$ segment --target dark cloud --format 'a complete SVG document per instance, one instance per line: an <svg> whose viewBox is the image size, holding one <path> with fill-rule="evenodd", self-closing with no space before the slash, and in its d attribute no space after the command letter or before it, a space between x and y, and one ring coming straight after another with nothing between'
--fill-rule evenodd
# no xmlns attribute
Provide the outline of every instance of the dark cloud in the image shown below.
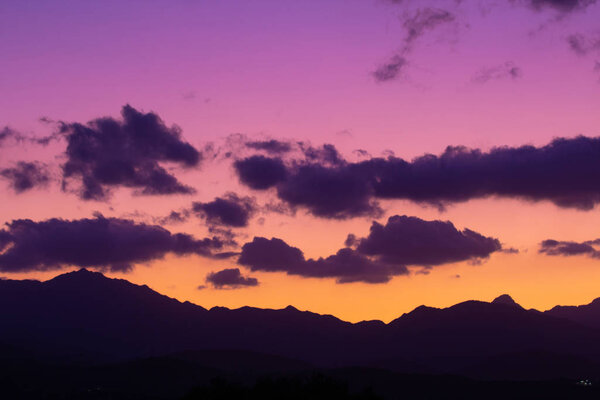
<svg viewBox="0 0 600 400"><path fill-rule="evenodd" d="M423 8L415 11L413 14L405 16L403 23L403 27L406 33L400 50L377 68L373 73L375 80L379 82L386 82L397 78L408 64L407 56L413 51L415 42L426 33L436 28L441 25L454 22L456 17L453 14L446 10L434 8Z"/></svg>
<svg viewBox="0 0 600 400"><path fill-rule="evenodd" d="M344 165L329 167L319 164L310 164L301 166L294 170L287 180L278 185L277 189L278 197L294 207L304 207L316 216L328 218L342 219L360 216L367 216L376 217L381 214L381 210L377 202L373 200L373 189L361 170L353 165Z"/></svg>
<svg viewBox="0 0 600 400"><path fill-rule="evenodd" d="M246 227L250 218L256 209L256 203L254 199L250 197L241 197L234 193L229 193L224 196L215 198L213 201L205 203L198 202L194 202L192 206L192 211L206 219L207 223L211 225L220 225L232 227Z"/></svg>
<svg viewBox="0 0 600 400"><path fill-rule="evenodd" d="M585 56L591 52L600 51L600 37L585 36L581 34L572 34L567 37L567 42L571 50L580 56Z"/></svg>
<svg viewBox="0 0 600 400"><path fill-rule="evenodd" d="M277 238L268 239L261 237L255 237L252 242L244 244L238 263L249 268L253 271L282 272L292 275L320 278L335 278L338 283L358 282L373 283L386 283L394 276L408 274L408 266L418 266L428 268L438 265L461 261L469 261L485 259L492 253L501 249L500 243L495 239L486 237L467 229L459 232L450 222L434 221L425 221L414 217L396 216L390 218L385 226L374 222L368 237L360 239L351 234L346 242L349 247L340 249L336 254L323 258L306 260L301 250L291 246Z"/></svg>
<svg viewBox="0 0 600 400"><path fill-rule="evenodd" d="M256 150L261 150L273 155L277 155L289 152L292 150L292 146L290 143L272 139L271 140L253 141L249 141L245 143L246 147Z"/></svg>
<svg viewBox="0 0 600 400"><path fill-rule="evenodd" d="M83 199L105 200L110 194L110 188L121 186L137 189L137 194L160 195L180 193L185 194L193 193L194 189L182 184L159 163L167 162L178 164L184 167L193 167L198 165L202 158L201 153L188 143L181 139L181 130L177 126L167 127L157 114L151 113L143 113L126 104L122 109L122 121L107 117L96 119L86 124L74 123L62 123L60 131L65 137L68 144L66 152L67 160L63 167L63 178L80 178L82 185L79 196Z"/></svg>
<svg viewBox="0 0 600 400"><path fill-rule="evenodd" d="M237 235L229 228L225 228L221 226L209 225L208 228L209 233L220 240L225 246L232 247L237 247L238 245L235 239ZM226 252L215 254L215 258L228 258L240 253Z"/></svg>
<svg viewBox="0 0 600 400"><path fill-rule="evenodd" d="M261 237L254 237L253 241L243 245L241 254L238 260L239 264L251 267L254 270L259 270L271 272L283 271L300 266L305 262L303 253L300 249L290 246L282 240L277 238L268 239Z"/></svg>
<svg viewBox="0 0 600 400"><path fill-rule="evenodd" d="M372 198L372 189L366 180L356 179L361 172L348 165L333 145L327 144L320 147L314 147L304 143L299 143L304 159L300 161L292 162L287 166L279 157L269 158L262 156L254 156L238 161L234 165L241 182L254 189L266 189L276 186L278 195L292 209L284 208L285 213L292 213L296 207L305 207L313 214L321 217L341 219L358 216L379 216L381 211L378 205Z"/></svg>
<svg viewBox="0 0 600 400"><path fill-rule="evenodd" d="M584 255L595 258L600 258L600 252L595 248L600 245L600 239L582 242L560 241L549 239L541 242L540 246L539 253L551 256L567 256Z"/></svg>
<svg viewBox="0 0 600 400"><path fill-rule="evenodd" d="M484 84L491 80L508 79L516 80L522 76L522 70L512 62L507 62L498 66L483 68L476 73L472 78L472 82L480 84Z"/></svg>
<svg viewBox="0 0 600 400"><path fill-rule="evenodd" d="M568 13L577 10L585 9L585 8L596 3L596 0L510 0L514 3L515 2L527 5L532 9L538 11L546 9L553 9L562 13Z"/></svg>
<svg viewBox="0 0 600 400"><path fill-rule="evenodd" d="M5 249L0 255L0 271L11 272L22 272L38 270L50 270L68 266L75 266L122 271L129 271L135 263L143 263L162 258L169 253L180 255L195 254L205 256L213 256L213 251L221 249L225 244L217 237L198 240L187 234L180 233L174 234L159 226L136 223L130 220L97 216L93 219L68 220L54 219L38 222L26 219L15 220L7 224L6 229L0 231L0 250Z"/></svg>
<svg viewBox="0 0 600 400"><path fill-rule="evenodd" d="M375 262L351 249L347 248L339 250L335 255L324 258L306 260L300 249L290 246L282 240L277 238L268 239L261 237L255 237L252 242L246 243L243 247L238 263L248 267L253 271L284 272L290 275L297 275L305 277L324 278L335 278L338 283L360 282L373 283L383 283L389 281L393 275L408 274L407 268L403 266L386 265L381 263Z"/></svg>
<svg viewBox="0 0 600 400"><path fill-rule="evenodd" d="M287 175L286 167L282 159L278 158L268 158L261 155L256 155L244 159L235 161L234 167L239 177L240 181L251 188L260 190L272 187L285 180Z"/></svg>
<svg viewBox="0 0 600 400"><path fill-rule="evenodd" d="M10 233L5 230L0 230L0 252L2 252L12 241L12 237Z"/></svg>
<svg viewBox="0 0 600 400"><path fill-rule="evenodd" d="M219 260L228 259L239 256L240 254L240 252L229 251L227 252L223 252L215 253L211 255L211 258L217 259Z"/></svg>
<svg viewBox="0 0 600 400"><path fill-rule="evenodd" d="M48 170L44 164L33 162L29 162L19 161L14 167L6 168L0 170L0 175L9 181L11 186L16 193L21 193L36 187L42 187L47 185L50 179Z"/></svg>
<svg viewBox="0 0 600 400"><path fill-rule="evenodd" d="M209 273L206 278L206 282L212 284L214 288L221 289L234 289L244 287L249 287L258 286L259 284L258 279L251 277L243 276L238 268L233 268L229 269L224 269L220 271Z"/></svg>
<svg viewBox="0 0 600 400"><path fill-rule="evenodd" d="M190 214L189 210L182 210L178 211L171 211L167 216L155 218L154 221L159 224L177 224L185 222L189 218L189 214Z"/></svg>
<svg viewBox="0 0 600 400"><path fill-rule="evenodd" d="M296 216L296 209L291 206L285 202L268 202L261 207L261 211L265 213L273 213L285 215L290 216ZM264 223L264 218L262 218L262 219Z"/></svg>
<svg viewBox="0 0 600 400"><path fill-rule="evenodd" d="M376 215L380 212L376 199L404 199L440 207L452 203L493 196L539 201L545 200L550 201L560 207L588 210L600 202L600 139L580 136L573 138L559 138L544 146L498 147L487 152L463 147L449 147L439 156L427 154L410 161L395 157L375 158L355 163L344 163L337 165L325 165L321 163L302 163L286 167L280 159L271 159L260 156L258 160L264 167L256 168L251 161L248 171L243 163L237 165L240 180L253 188L264 188L276 186L278 197L293 207L303 207L316 216L328 218L345 218ZM268 165L278 165L277 179L273 179L273 171L268 169Z"/></svg>
<svg viewBox="0 0 600 400"><path fill-rule="evenodd" d="M362 254L375 257L381 262L411 266L422 266L426 267L462 261L484 259L494 252L503 248L497 239L487 237L468 229L460 231L449 221L426 221L415 217L401 216L391 216L385 225L375 222L371 226L369 235L365 238L353 240L357 251Z"/></svg>
<svg viewBox="0 0 600 400"><path fill-rule="evenodd" d="M534 201L549 200L561 207L587 210L593 208L600 200L600 138L590 138L581 136L572 139L560 138L543 147L526 146L494 148L488 152L460 147L449 147L440 156L426 155L409 162L397 158L375 159L362 163L361 168L373 170L375 196L383 198L398 198L427 203L449 203L490 196L520 198Z"/></svg>
<svg viewBox="0 0 600 400"><path fill-rule="evenodd" d="M323 277L329 277L336 278L337 283L344 283L361 282L375 284L388 282L393 276L409 274L408 269L403 265L383 263L372 259L350 248L341 248L337 253L326 258L320 258L316 260L310 259L306 261L305 270L310 274L304 276Z"/></svg>
<svg viewBox="0 0 600 400"><path fill-rule="evenodd" d="M314 147L301 142L299 144L302 151L305 157L306 161L311 162L318 162L322 164L339 165L344 163L344 160L337 150L334 145L330 144L325 144L320 147Z"/></svg>
<svg viewBox="0 0 600 400"><path fill-rule="evenodd" d="M356 246L358 242L358 237L357 239L356 235L351 233L352 234L348 234L344 244L347 247L354 247Z"/></svg>

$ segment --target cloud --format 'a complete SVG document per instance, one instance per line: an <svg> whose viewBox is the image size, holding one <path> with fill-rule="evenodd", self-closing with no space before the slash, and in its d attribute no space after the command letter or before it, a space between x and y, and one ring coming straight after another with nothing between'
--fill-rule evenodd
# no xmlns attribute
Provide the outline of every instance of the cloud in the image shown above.
<svg viewBox="0 0 600 400"><path fill-rule="evenodd" d="M110 195L110 189L121 186L137 189L136 193L147 195L186 194L194 193L194 189L181 183L160 164L165 162L178 164L184 167L193 167L198 165L202 158L201 153L188 143L181 139L181 130L177 126L167 127L157 114L151 113L143 113L126 104L122 109L122 120L106 117L96 119L86 124L74 123L61 123L60 133L65 136L68 144L66 152L67 160L63 166L63 177L65 182L70 178L81 178L80 198L87 200L106 200Z"/></svg>
<svg viewBox="0 0 600 400"><path fill-rule="evenodd" d="M255 237L252 242L244 244L238 263L255 271L279 272L306 277L321 278L335 278L338 283L360 282L369 283L387 283L393 276L409 274L408 266L416 266L428 268L448 263L486 259L492 253L502 248L497 239L489 238L467 229L459 232L450 222L434 221L425 221L415 217L395 216L390 218L385 226L373 221L369 237L358 239L352 234L346 244L350 246L340 249L336 254L323 258L306 260L301 250L290 245L278 238Z"/></svg>
<svg viewBox="0 0 600 400"><path fill-rule="evenodd" d="M559 137L546 146L497 147L488 152L462 147L449 147L440 156L426 155L409 162L396 158L369 160L360 167L372 170L375 195L381 198L398 198L427 203L449 203L491 196L528 199L532 201L549 200L561 207L589 210L600 201L600 138L578 137L570 139Z"/></svg>
<svg viewBox="0 0 600 400"><path fill-rule="evenodd" d="M29 136L10 128L11 127L5 126L0 132L0 147L10 140L19 144L25 142L46 146L50 141L59 139L59 135L53 134L48 136L40 137Z"/></svg>
<svg viewBox="0 0 600 400"><path fill-rule="evenodd" d="M214 288L221 289L235 289L245 287L259 286L259 282L256 278L245 276L243 276L238 268L232 268L230 269L224 269L220 271L209 273L206 278L206 282L212 284Z"/></svg>
<svg viewBox="0 0 600 400"><path fill-rule="evenodd" d="M405 57L397 54L392 56L389 60L382 64L373 72L373 76L377 82L384 82L396 79L399 76L403 69L408 63Z"/></svg>
<svg viewBox="0 0 600 400"><path fill-rule="evenodd" d="M476 73L472 78L473 83L483 84L493 80L505 79L509 79L516 80L522 76L522 70L512 62L507 62L497 66L483 68Z"/></svg>
<svg viewBox="0 0 600 400"><path fill-rule="evenodd" d="M338 152L334 145L330 144L325 144L320 147L314 147L303 142L300 142L299 144L306 161L311 162L318 162L323 164L338 165L344 163L343 157Z"/></svg>
<svg viewBox="0 0 600 400"><path fill-rule="evenodd" d="M305 207L315 215L330 218L342 219L357 216L370 216L375 217L381 214L381 208L371 199L369 186L363 182L355 179L354 172L346 167L347 163L333 145L327 144L317 147L304 142L297 142L301 158L284 161L281 157L266 157L262 155L257 155L238 160L233 164L241 182L253 189L262 190L277 187L278 198L285 201L285 205L280 203L275 209L269 204L264 211L279 211L287 214L294 213L296 207Z"/></svg>
<svg viewBox="0 0 600 400"><path fill-rule="evenodd" d="M8 127L4 127L0 132L0 145L2 145L7 139L18 137L18 133L10 128Z"/></svg>
<svg viewBox="0 0 600 400"><path fill-rule="evenodd" d="M594 258L600 258L600 252L595 248L600 245L600 239L592 240L583 242L563 241L559 241L551 239L541 241L539 252L540 254L544 254L550 256L568 256L585 255Z"/></svg>
<svg viewBox="0 0 600 400"><path fill-rule="evenodd" d="M595 37L587 36L578 33L567 36L567 42L571 50L580 56L585 56L592 52L600 51L600 36Z"/></svg>
<svg viewBox="0 0 600 400"><path fill-rule="evenodd" d="M251 149L264 151L272 155L276 155L286 153L292 151L292 146L290 143L272 139L269 140L255 141L249 141L245 143L245 146Z"/></svg>
<svg viewBox="0 0 600 400"><path fill-rule="evenodd" d="M0 175L9 181L12 188L16 193L21 193L36 187L43 187L47 185L50 179L48 171L45 165L37 162L28 162L20 161L14 167L6 168L0 170Z"/></svg>
<svg viewBox="0 0 600 400"><path fill-rule="evenodd" d="M337 165L325 165L319 162L286 165L279 159L260 157L259 162L264 167L256 168L251 162L250 175L245 168L245 164L238 165L238 173L244 173L240 180L252 188L263 189L276 186L278 197L293 207L303 207L316 216L327 218L346 218L377 215L380 211L377 199L401 199L442 207L448 204L493 196L538 201L550 201L559 207L589 210L600 202L600 138L579 136L574 138L557 138L545 146L497 147L487 152L460 146L447 148L440 156L427 154L410 161L391 156L384 158L373 158L355 163L344 162ZM267 165L277 165L279 169L275 180Z"/></svg>
<svg viewBox="0 0 600 400"><path fill-rule="evenodd" d="M406 31L406 36L404 42L405 48L412 46L414 42L428 31L432 30L440 25L452 22L455 20L455 16L447 10L430 8L424 8L416 11L413 15L408 17L404 20L403 25Z"/></svg>
<svg viewBox="0 0 600 400"><path fill-rule="evenodd" d="M271 272L282 271L286 271L302 265L305 261L303 253L300 249L290 246L285 242L278 238L267 239L263 237L254 237L253 241L243 245L241 254L238 263L252 268L252 270L258 270Z"/></svg>
<svg viewBox="0 0 600 400"><path fill-rule="evenodd" d="M305 207L312 214L319 217L338 219L343 219L362 216L378 217L382 212L377 202L373 200L373 189L368 180L361 176L362 171L350 165L344 165L329 167L319 164L308 164L301 166L293 171L286 180L280 183L277 188L278 197L294 207Z"/></svg>
<svg viewBox="0 0 600 400"><path fill-rule="evenodd" d="M306 260L300 249L290 246L282 240L277 238L267 239L263 237L255 237L252 242L244 244L238 263L249 268L253 271L284 272L290 275L297 275L305 277L322 278L336 278L338 283L360 282L371 283L384 283L388 281L395 275L408 274L407 269L403 266L394 266L377 263L349 248L341 249L334 255L324 258Z"/></svg>
<svg viewBox="0 0 600 400"><path fill-rule="evenodd" d="M462 261L486 259L491 253L501 250L502 246L497 239L484 236L478 233L468 229L460 231L449 221L427 221L414 217L396 215L389 218L385 226L375 221L371 226L369 235L365 238L352 240L359 253L369 256L376 257L379 261L387 263L428 267Z"/></svg>
<svg viewBox="0 0 600 400"><path fill-rule="evenodd" d="M406 33L400 50L377 68L372 75L377 82L386 82L397 78L408 64L407 56L414 50L414 43L427 32L433 30L441 25L454 22L456 17L453 14L446 10L434 8L424 8L416 10L412 15L405 15L403 23L403 27Z"/></svg>
<svg viewBox="0 0 600 400"><path fill-rule="evenodd" d="M515 2L523 4L536 11L541 11L547 9L552 9L559 12L564 13L569 13L573 11L580 10L587 8L587 7L596 3L596 0L510 0L514 3Z"/></svg>
<svg viewBox="0 0 600 400"><path fill-rule="evenodd" d="M161 225L175 224L179 224L185 222L189 217L189 210L181 210L179 211L171 211L167 216L154 218L155 222Z"/></svg>
<svg viewBox="0 0 600 400"><path fill-rule="evenodd" d="M254 199L250 197L241 197L234 193L228 193L222 197L216 197L213 201L204 203L198 202L194 202L192 206L192 211L198 215L206 219L207 223L211 225L219 225L233 227L246 227L250 218L256 209L256 203Z"/></svg>
<svg viewBox="0 0 600 400"><path fill-rule="evenodd" d="M287 172L284 162L281 158L268 158L261 155L256 155L235 161L234 166L241 182L251 188L260 190L269 188L274 186L280 182L285 180Z"/></svg>
<svg viewBox="0 0 600 400"><path fill-rule="evenodd" d="M210 257L219 255L212 252L221 249L224 245L223 241L216 237L197 240L190 235L181 233L174 234L159 226L136 223L130 220L114 218L105 218L99 215L92 219L67 220L53 219L37 222L27 219L15 220L6 224L6 229L0 231L0 272L19 272L51 270L69 266L75 266L116 271L130 271L134 264L144 263L163 258L166 254L185 255L193 254Z"/></svg>

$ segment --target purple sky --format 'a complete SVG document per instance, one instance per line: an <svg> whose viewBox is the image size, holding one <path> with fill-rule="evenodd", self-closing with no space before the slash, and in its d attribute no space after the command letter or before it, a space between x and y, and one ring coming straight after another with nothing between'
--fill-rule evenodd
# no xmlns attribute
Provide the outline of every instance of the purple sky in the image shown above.
<svg viewBox="0 0 600 400"><path fill-rule="evenodd" d="M160 218L197 202L207 203L228 192L251 197L263 209L250 217L249 225L235 230L238 249L255 236L280 238L303 251L306 259L330 256L342 248L348 232L365 238L374 219L383 225L393 214L451 222L459 229L468 228L519 250L519 254L497 253L479 267L464 261L395 278L382 285L355 283L340 285L330 278L300 277L293 273L256 271L228 272L243 283L248 272L261 283L237 290L196 289L210 272L241 267L232 260L205 259L194 254L151 261L151 267L141 265L123 276L176 297L202 304L276 306L291 304L352 319L390 318L419 304L444 305L466 298L492 298L500 292L512 292L526 305L542 307L559 302L582 303L600 294L592 283L600 277L594 257L560 258L538 253L539 243L547 239L584 242L599 237L597 209L584 211L558 207L547 201L532 203L518 196L501 198L481 196L440 210L405 200L381 200L384 213L341 220L322 219L301 208L293 216L270 211L262 206L277 201L274 192L254 191L240 183L230 161L252 154L242 149L244 140L274 139L320 145L331 142L350 163L392 153L408 161L426 153L441 154L448 145L488 150L496 146L546 145L555 137L598 136L600 111L600 3L589 1L500 0L496 1L289 0L229 1L3 1L0 5L0 130L6 125L23 137L43 137L59 130L60 123L84 123L102 116L117 118L125 103L142 112L155 112L168 126L179 125L182 137L206 156L200 167L167 166L168 172L197 191L193 195L135 196L129 188L118 188L108 201L84 201L60 187L66 144L64 137L44 146L25 140L14 140L0 146L0 169L14 168L20 160L45 163L51 176L45 186L15 194L8 186L0 195L0 221L92 218L96 210L107 216L162 225L172 231L203 236L210 231L209 218L171 225ZM27 271L17 276L49 277L61 271ZM387 64L386 79L376 79ZM60 267L75 268L79 265L62 263ZM6 180L16 175L7 171Z"/></svg>

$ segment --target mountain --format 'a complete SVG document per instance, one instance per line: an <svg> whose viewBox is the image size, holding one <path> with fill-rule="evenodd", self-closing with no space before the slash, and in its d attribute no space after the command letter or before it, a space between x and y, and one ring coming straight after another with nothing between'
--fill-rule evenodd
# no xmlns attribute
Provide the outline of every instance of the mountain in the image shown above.
<svg viewBox="0 0 600 400"><path fill-rule="evenodd" d="M522 308L519 304L514 301L511 296L507 294L503 294L494 299L491 303L494 304L502 304L514 307L521 308Z"/></svg>
<svg viewBox="0 0 600 400"><path fill-rule="evenodd" d="M600 298L596 298L590 304L577 306L557 306L545 312L545 314L552 316L566 319L588 326L600 329Z"/></svg>
<svg viewBox="0 0 600 400"><path fill-rule="evenodd" d="M65 274L45 282L0 280L0 342L27 349L38 356L66 362L102 362L126 360L136 357L148 357L188 350L221 349L237 349L261 352L320 362L349 359L340 345L365 331L373 331L371 327L356 326L353 330L353 325L333 317L300 311L292 307L281 310L267 310L245 307L234 310L218 307L209 310L187 302L183 303L155 292L146 286L138 286L124 280L110 279L99 273L82 270Z"/></svg>
<svg viewBox="0 0 600 400"><path fill-rule="evenodd" d="M138 286L124 280L110 279L99 273L82 270L61 275L47 282L0 280L0 349L4 343L14 354L23 348L23 356L65 365L95 365L179 354L196 354L205 359L212 353L213 361L226 360L225 365L248 365L239 354L262 354L261 358L272 360L275 369L298 365L329 368L355 366L384 368L398 372L453 373L489 378L510 376L518 365L545 366L529 371L523 367L511 376L521 379L541 375L546 378L577 377L586 372L596 375L600 361L599 331L585 313L577 311L568 315L586 315L586 318L569 318L557 313L523 309L508 296L502 296L492 302L468 301L443 309L421 306L387 324L379 321L348 323L332 316L297 310L293 307L277 310L244 307L232 310L218 306L209 310L187 302L183 303L155 292L146 286ZM576 364L582 368L564 368Z"/></svg>
<svg viewBox="0 0 600 400"><path fill-rule="evenodd" d="M515 362L524 353L569 355L587 359L600 360L600 347L596 342L598 330L564 319L546 315L535 310L526 310L520 307L502 302L489 303L477 301L467 301L444 309L421 307L391 322L388 327L395 331L394 337L412 344L403 351L403 357L410 357L426 365L437 366L439 372L458 372L469 370L471 366L488 363L489 377L504 374L502 366L493 362L494 358L515 354Z"/></svg>

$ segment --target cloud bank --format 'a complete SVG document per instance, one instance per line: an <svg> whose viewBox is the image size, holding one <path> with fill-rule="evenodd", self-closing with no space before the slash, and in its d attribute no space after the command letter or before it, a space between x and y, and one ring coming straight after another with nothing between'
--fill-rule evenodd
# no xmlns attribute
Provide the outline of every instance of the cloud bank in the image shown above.
<svg viewBox="0 0 600 400"><path fill-rule="evenodd" d="M75 266L115 271L130 271L134 264L144 263L163 258L167 254L184 255L219 256L213 251L220 250L225 244L218 237L199 239L187 234L179 233L174 234L159 226L136 223L130 220L98 216L93 219L66 220L60 219L53 219L37 222L27 219L15 220L6 224L6 229L0 230L0 272L17 272L38 271L58 269L62 267Z"/></svg>
<svg viewBox="0 0 600 400"><path fill-rule="evenodd" d="M427 154L410 161L395 157L373 158L356 163L344 162L333 165L317 162L286 163L281 157L254 156L237 161L235 167L241 182L251 188L261 190L275 188L278 197L293 207L302 207L315 216L327 218L347 218L376 215L380 212L379 199L403 199L419 203L439 206L492 196L537 201L549 201L560 207L590 210L600 202L600 138L580 136L573 138L558 138L544 146L496 147L487 152L460 146L447 148L441 155Z"/></svg>
<svg viewBox="0 0 600 400"><path fill-rule="evenodd" d="M471 261L484 259L502 248L497 239L487 237L468 229L458 231L451 222L427 221L415 217L395 216L389 218L385 225L373 222L368 237L359 239L351 234L346 242L347 247L328 257L316 259L306 259L302 251L278 238L255 237L252 241L243 245L238 264L248 267L253 271L279 272L306 277L321 278L335 278L338 283L360 282L369 283L386 283L394 276L409 274L408 266L415 266L427 268L460 261Z"/></svg>

